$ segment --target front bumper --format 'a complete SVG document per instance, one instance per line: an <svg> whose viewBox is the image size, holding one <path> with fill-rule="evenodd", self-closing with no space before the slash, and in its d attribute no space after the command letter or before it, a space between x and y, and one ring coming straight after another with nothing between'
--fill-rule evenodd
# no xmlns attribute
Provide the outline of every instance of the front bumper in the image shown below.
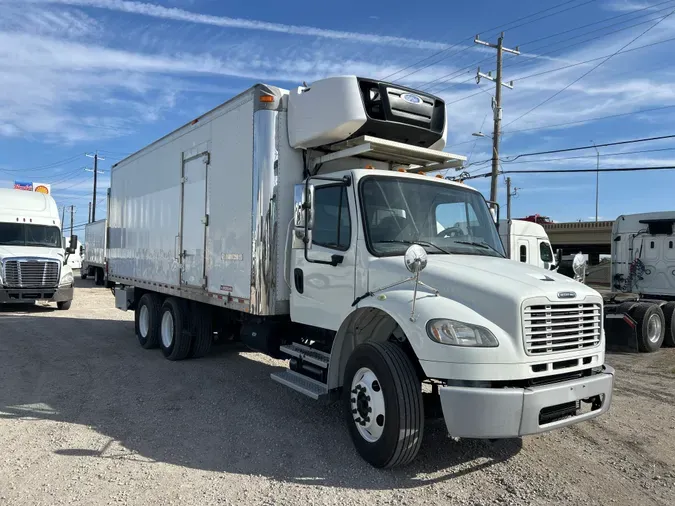
<svg viewBox="0 0 675 506"><path fill-rule="evenodd" d="M50 288L20 288L0 287L0 303L23 302L33 302L39 300L44 300L52 302L61 302L68 301L73 299L74 289L72 284L66 286Z"/></svg>
<svg viewBox="0 0 675 506"><path fill-rule="evenodd" d="M594 418L608 411L611 403L614 374L614 369L605 365L602 372L587 377L556 383L527 388L482 388L449 386L440 388L439 392L443 413L449 434L454 437L477 438L508 438L540 433L563 427ZM556 407L594 397L595 402L591 411L569 415L550 421L550 414Z"/></svg>

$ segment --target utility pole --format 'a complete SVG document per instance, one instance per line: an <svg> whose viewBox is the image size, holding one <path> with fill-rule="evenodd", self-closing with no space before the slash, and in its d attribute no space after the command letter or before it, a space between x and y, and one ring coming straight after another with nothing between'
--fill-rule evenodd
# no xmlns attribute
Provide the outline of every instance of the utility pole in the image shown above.
<svg viewBox="0 0 675 506"><path fill-rule="evenodd" d="M496 89L492 104L494 125L493 130L493 144L492 163L491 180L490 201L497 202L497 188L499 169L499 145L502 114L501 99L501 86L513 89L513 82L507 83L503 82L502 75L502 56L504 51L516 55L520 54L518 47L511 49L503 47L504 31L499 36L497 44L493 44L480 40L479 35L476 35L474 43L490 47L497 50L497 61L496 78L493 78L491 72L487 74L480 72L480 68L477 69L476 81L478 85L481 78L495 82Z"/></svg>
<svg viewBox="0 0 675 506"><path fill-rule="evenodd" d="M96 151L93 155L86 154L86 156L94 159L94 166L93 171L94 175L93 190L93 195L91 211L91 222L95 221L96 202L97 186L97 181L98 167L97 169L98 160L105 160L105 158L101 157L100 158Z"/></svg>
<svg viewBox="0 0 675 506"><path fill-rule="evenodd" d="M91 201L88 204L88 223L91 223L92 220L91 219L92 204Z"/></svg>
<svg viewBox="0 0 675 506"><path fill-rule="evenodd" d="M599 195L599 172L600 154L598 149L593 140L592 142L596 151L596 184L595 207L595 222L598 223Z"/></svg>
<svg viewBox="0 0 675 506"><path fill-rule="evenodd" d="M73 234L74 218L74 214L75 208L72 204L70 207L70 234L71 238ZM71 245L69 246L73 247L73 245Z"/></svg>
<svg viewBox="0 0 675 506"><path fill-rule="evenodd" d="M507 220L511 220L511 198L517 196L518 188L517 187L513 189L513 193L511 190L511 178L507 176L506 180L507 200Z"/></svg>
<svg viewBox="0 0 675 506"><path fill-rule="evenodd" d="M62 211L62 215L61 226L62 228L65 224L65 216L66 206L63 206Z"/></svg>

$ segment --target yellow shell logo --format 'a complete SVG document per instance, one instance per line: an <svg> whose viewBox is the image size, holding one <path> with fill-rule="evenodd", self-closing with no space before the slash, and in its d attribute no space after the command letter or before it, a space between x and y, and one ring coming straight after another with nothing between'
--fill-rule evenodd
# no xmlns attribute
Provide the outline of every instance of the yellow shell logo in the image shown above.
<svg viewBox="0 0 675 506"><path fill-rule="evenodd" d="M34 191L37 192L44 194L49 194L49 190L46 186L42 185L38 185L40 186L35 187Z"/></svg>

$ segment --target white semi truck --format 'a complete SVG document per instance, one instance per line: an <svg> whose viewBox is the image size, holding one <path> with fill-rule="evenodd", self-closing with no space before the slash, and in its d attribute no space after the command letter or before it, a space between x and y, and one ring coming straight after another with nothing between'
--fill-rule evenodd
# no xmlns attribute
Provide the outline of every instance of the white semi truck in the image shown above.
<svg viewBox="0 0 675 506"><path fill-rule="evenodd" d="M662 346L675 346L675 211L667 211L618 216L613 225L611 247L611 292L606 294L606 324L612 328L616 346L626 346L645 352L654 352Z"/></svg>
<svg viewBox="0 0 675 506"><path fill-rule="evenodd" d="M81 278L85 279L89 276L93 277L96 285L104 285L106 276L106 254L107 232L107 218L86 224L85 227L85 240L84 257L80 274Z"/></svg>
<svg viewBox="0 0 675 506"><path fill-rule="evenodd" d="M543 226L537 223L523 220L500 220L499 233L508 257L514 260L532 265L548 270L556 271L560 261L554 254L547 234Z"/></svg>
<svg viewBox="0 0 675 506"><path fill-rule="evenodd" d="M71 267L67 264L68 256L77 252L72 248L64 249L58 209L54 200L51 196L40 193L11 189L0 189L0 303L34 303L38 301L56 302L58 309L65 310L70 308L73 297L73 276ZM77 244L77 236L70 237L71 244Z"/></svg>
<svg viewBox="0 0 675 506"><path fill-rule="evenodd" d="M315 400L341 398L351 437L360 455L377 468L410 463L420 448L425 420L421 385L428 383L440 406L451 437L501 439L540 433L593 418L610 409L614 370L605 364L602 297L594 290L561 275L507 259L486 201L478 190L431 175L439 169L460 168L465 158L442 151L446 137L446 105L436 96L387 83L347 76L326 79L288 91L273 86L257 85L112 166L109 208L108 267L118 308L135 311L136 334L143 349L159 347L169 361L206 354L215 336L236 339L268 355L289 359L289 370L272 373L270 378Z"/></svg>

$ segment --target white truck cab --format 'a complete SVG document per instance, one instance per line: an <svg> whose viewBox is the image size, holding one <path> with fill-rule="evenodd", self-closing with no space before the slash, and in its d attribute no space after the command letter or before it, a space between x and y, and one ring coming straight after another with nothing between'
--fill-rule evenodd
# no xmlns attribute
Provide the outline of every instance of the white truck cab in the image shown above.
<svg viewBox="0 0 675 506"><path fill-rule="evenodd" d="M22 303L40 301L56 302L59 309L64 310L69 309L73 298L73 271L67 263L68 254L75 252L69 249L65 250L62 241L61 225L56 204L52 197L41 193L10 189L0 189L0 303ZM74 235L72 239L76 244L77 239Z"/></svg>
<svg viewBox="0 0 675 506"><path fill-rule="evenodd" d="M143 349L158 347L169 361L205 355L215 334L239 340L257 351L288 359L289 369L271 371L271 379L316 400L341 398L351 437L360 455L377 468L409 463L419 451L425 424L422 385L429 385L451 436L473 438L511 438L548 431L593 418L610 409L614 370L605 364L602 299L596 291L569 278L508 259L484 197L476 189L435 176L440 170L461 168L465 158L444 151L447 127L445 102L433 95L375 80L348 76L324 79L289 91L260 83L113 166L108 215L108 279L116 284L116 306L136 311L136 334Z"/></svg>
<svg viewBox="0 0 675 506"><path fill-rule="evenodd" d="M528 221L511 219L513 220L499 220L499 233L507 255L510 259L536 266L548 270L557 271L559 261L554 254L545 230L542 225Z"/></svg>

